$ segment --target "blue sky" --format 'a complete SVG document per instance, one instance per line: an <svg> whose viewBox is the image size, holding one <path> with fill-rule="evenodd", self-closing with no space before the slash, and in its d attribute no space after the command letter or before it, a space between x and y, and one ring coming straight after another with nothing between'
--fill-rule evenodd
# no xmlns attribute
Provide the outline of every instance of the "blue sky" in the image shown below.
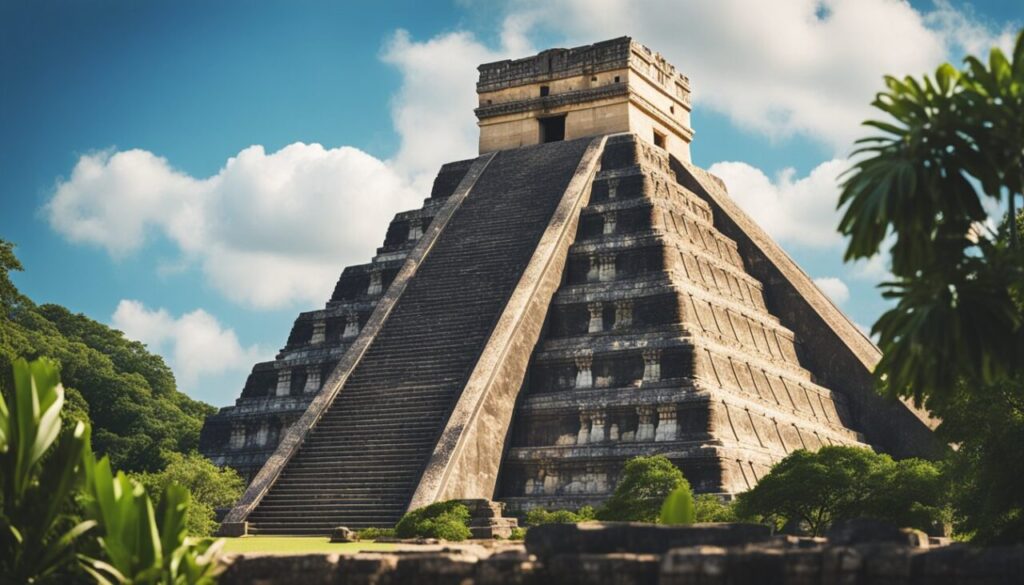
<svg viewBox="0 0 1024 585"><path fill-rule="evenodd" d="M282 346L297 312L321 306L343 265L365 261L382 240L390 214L418 203L440 163L474 156L473 84L476 63L629 34L664 54L689 76L695 89L693 159L726 178L734 197L765 226L858 324L870 326L884 306L874 286L884 275L884 257L867 267L841 264L842 243L834 233L835 176L883 73L921 73L948 59L1001 43L1024 21L1024 5L1018 2L896 2L889 0L802 0L765 4L740 0L649 1L571 0L496 2L179 2L3 2L0 7L0 237L15 242L26 271L13 279L36 302L54 302L125 330L168 358L184 391L220 406L234 400L253 361L270 357Z"/></svg>

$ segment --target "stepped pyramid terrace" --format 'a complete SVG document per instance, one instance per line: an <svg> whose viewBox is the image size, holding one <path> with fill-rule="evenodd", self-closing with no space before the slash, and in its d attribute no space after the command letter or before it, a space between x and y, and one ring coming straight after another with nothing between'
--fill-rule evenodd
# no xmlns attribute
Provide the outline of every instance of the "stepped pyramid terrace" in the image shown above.
<svg viewBox="0 0 1024 585"><path fill-rule="evenodd" d="M335 527L392 526L407 510L450 498L494 500L516 513L533 507L570 508L601 503L612 492L625 461L638 455L663 454L681 468L697 492L727 495L747 490L788 452L834 444L868 445L897 457L933 455L937 448L926 417L906 404L884 400L874 390L871 373L879 351L815 286L809 277L732 201L722 181L690 163L690 81L660 55L626 37L582 47L548 50L527 58L479 66L480 156L444 165L421 208L396 214L371 262L344 269L325 308L300 314L277 360L255 365L236 403L206 420L200 449L219 464L235 467L250 479L249 489L221 526L225 534L325 534Z"/></svg>

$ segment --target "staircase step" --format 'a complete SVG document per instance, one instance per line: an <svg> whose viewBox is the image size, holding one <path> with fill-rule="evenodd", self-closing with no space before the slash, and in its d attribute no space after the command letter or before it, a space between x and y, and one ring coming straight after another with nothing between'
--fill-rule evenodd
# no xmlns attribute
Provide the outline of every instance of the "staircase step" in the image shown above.
<svg viewBox="0 0 1024 585"><path fill-rule="evenodd" d="M400 518L464 385L564 192L589 141L577 140L497 153L444 228L372 342L314 428L249 518L254 534L325 534L340 523L352 528L392 525Z"/></svg>

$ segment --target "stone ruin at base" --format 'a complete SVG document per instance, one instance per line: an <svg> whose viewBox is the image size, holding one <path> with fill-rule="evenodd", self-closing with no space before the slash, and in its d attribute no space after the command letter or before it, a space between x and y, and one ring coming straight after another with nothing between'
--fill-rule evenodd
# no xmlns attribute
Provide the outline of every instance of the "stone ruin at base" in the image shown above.
<svg viewBox="0 0 1024 585"><path fill-rule="evenodd" d="M207 419L200 450L219 464L233 466L250 480L249 489L221 526L224 533L328 534L333 527L393 526L405 511L439 500L478 498L502 501L507 509L570 508L601 503L612 491L626 459L660 453L675 462L699 493L732 494L749 489L776 462L792 450L838 444L867 445L898 457L932 455L937 449L927 418L907 405L882 399L874 391L871 371L880 356L876 347L816 288L808 276L733 202L720 180L690 163L690 82L659 55L626 37L583 47L545 51L533 57L480 65L479 95L480 157L443 165L423 207L397 214L372 262L344 269L325 308L300 314L276 361L256 364L236 404Z"/></svg>

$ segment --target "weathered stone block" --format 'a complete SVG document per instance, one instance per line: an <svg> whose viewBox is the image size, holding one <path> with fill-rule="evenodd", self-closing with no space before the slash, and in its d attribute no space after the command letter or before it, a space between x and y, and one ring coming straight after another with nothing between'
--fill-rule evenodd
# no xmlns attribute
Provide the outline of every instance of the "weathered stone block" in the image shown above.
<svg viewBox="0 0 1024 585"><path fill-rule="evenodd" d="M344 526L338 526L331 531L330 542L335 543L345 543L354 542L357 540L357 536L355 532Z"/></svg>
<svg viewBox="0 0 1024 585"><path fill-rule="evenodd" d="M872 519L861 518L836 523L826 532L826 537L831 545L854 545L872 543L893 543L907 546L928 548L928 537L923 532L912 529L901 529L889 523Z"/></svg>
<svg viewBox="0 0 1024 585"><path fill-rule="evenodd" d="M391 554L362 553L354 555L340 557L338 564L338 585L378 585L389 582L398 562L398 556Z"/></svg>
<svg viewBox="0 0 1024 585"><path fill-rule="evenodd" d="M275 556L271 555L234 557L227 569L221 576L219 581L220 585L274 585L296 583L304 585L337 585L339 555L310 554L306 555Z"/></svg>
<svg viewBox="0 0 1024 585"><path fill-rule="evenodd" d="M410 553L399 555L396 569L387 575L380 583L391 585L471 585L475 574L478 561L477 557L460 553L430 552L428 553Z"/></svg>
<svg viewBox="0 0 1024 585"><path fill-rule="evenodd" d="M567 585L655 585L658 581L660 559L659 555L627 553L593 554L582 553L557 555L545 561L538 575L539 581L545 583L555 583Z"/></svg>
<svg viewBox="0 0 1024 585"><path fill-rule="evenodd" d="M653 554L662 554L674 548L704 545L725 546L737 546L770 540L771 535L768 526L749 524L710 524L690 526L666 526L653 524L606 522L606 523L560 524L545 525L532 528L527 532L526 549L543 560L560 554L577 553L603 553L626 552Z"/></svg>
<svg viewBox="0 0 1024 585"><path fill-rule="evenodd" d="M788 585L817 585L821 583L822 563L822 549L786 550L784 558L784 582Z"/></svg>
<svg viewBox="0 0 1024 585"><path fill-rule="evenodd" d="M1019 585L1024 579L1024 545L1018 545L971 550L961 558L956 569L957 583L969 583L973 585Z"/></svg>
<svg viewBox="0 0 1024 585"><path fill-rule="evenodd" d="M838 585L857 585L864 566L864 558L861 550L855 547L838 546L825 549L822 559L822 583L826 583Z"/></svg>
<svg viewBox="0 0 1024 585"><path fill-rule="evenodd" d="M509 550L493 554L477 562L474 585L527 585L541 582L536 579L537 567L531 556L522 550Z"/></svg>
<svg viewBox="0 0 1024 585"><path fill-rule="evenodd" d="M727 564L727 552L724 548L713 546L698 546L674 549L666 554L661 564L659 584L664 585L716 585L720 583L727 583L725 572Z"/></svg>

